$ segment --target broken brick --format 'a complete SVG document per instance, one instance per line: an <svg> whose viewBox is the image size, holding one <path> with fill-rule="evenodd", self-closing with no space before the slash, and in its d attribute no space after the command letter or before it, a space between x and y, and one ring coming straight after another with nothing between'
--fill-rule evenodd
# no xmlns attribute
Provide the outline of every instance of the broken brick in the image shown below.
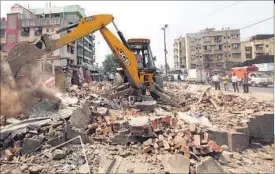
<svg viewBox="0 0 275 174"><path fill-rule="evenodd" d="M154 149L158 149L159 147L160 146L156 143L154 143Z"/></svg>
<svg viewBox="0 0 275 174"><path fill-rule="evenodd" d="M215 142L211 140L210 140L207 145L211 148L212 148L214 152L219 152L220 154L223 150L224 149L215 143L217 142Z"/></svg>
<svg viewBox="0 0 275 174"><path fill-rule="evenodd" d="M200 135L194 135L193 140L193 144L196 146L200 146L201 144L201 139Z"/></svg>
<svg viewBox="0 0 275 174"><path fill-rule="evenodd" d="M172 117L171 119L170 117L170 126L171 128L175 128L178 121L176 117Z"/></svg>
<svg viewBox="0 0 275 174"><path fill-rule="evenodd" d="M169 141L164 140L163 142L164 150L170 150L170 146L168 142Z"/></svg>
<svg viewBox="0 0 275 174"><path fill-rule="evenodd" d="M103 132L104 136L107 136L111 131L112 133L112 131L111 127L107 127L105 128L104 128Z"/></svg>
<svg viewBox="0 0 275 174"><path fill-rule="evenodd" d="M100 116L106 116L110 113L109 112L108 108L102 107L98 107L97 109L97 113L98 112Z"/></svg>
<svg viewBox="0 0 275 174"><path fill-rule="evenodd" d="M192 123L191 125L190 123L189 130L191 133L195 133L197 129L197 128L196 124Z"/></svg>
<svg viewBox="0 0 275 174"><path fill-rule="evenodd" d="M116 132L117 132L122 129L128 129L129 128L129 124L127 120L117 120L119 121L115 121L112 125L113 131Z"/></svg>
<svg viewBox="0 0 275 174"><path fill-rule="evenodd" d="M191 156L189 147L185 146L180 148L182 149L181 150L184 154L184 156L188 158L189 160Z"/></svg>
<svg viewBox="0 0 275 174"><path fill-rule="evenodd" d="M148 153L152 151L152 149L149 145L145 145L143 148L143 152Z"/></svg>

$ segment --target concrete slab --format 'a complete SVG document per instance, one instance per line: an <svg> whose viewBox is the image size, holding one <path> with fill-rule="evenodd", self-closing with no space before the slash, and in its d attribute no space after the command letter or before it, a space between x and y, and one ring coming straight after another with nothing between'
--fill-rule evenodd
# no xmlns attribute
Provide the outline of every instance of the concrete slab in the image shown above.
<svg viewBox="0 0 275 174"><path fill-rule="evenodd" d="M171 173L184 173L189 174L189 170L190 162L188 158L183 155L179 154L173 154L175 155L168 154L163 156L161 160L165 171Z"/></svg>

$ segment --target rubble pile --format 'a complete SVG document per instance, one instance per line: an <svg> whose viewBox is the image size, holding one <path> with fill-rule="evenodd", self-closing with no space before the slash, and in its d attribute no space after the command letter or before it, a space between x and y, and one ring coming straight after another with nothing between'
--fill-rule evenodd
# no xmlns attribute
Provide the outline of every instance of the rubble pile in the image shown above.
<svg viewBox="0 0 275 174"><path fill-rule="evenodd" d="M273 158L273 145L263 145L259 143L252 142L244 148L243 152L235 152L231 145L219 144L217 139L213 138L212 132L223 128L228 131L241 124L254 113L258 111L273 111L273 104L256 100L246 100L237 96L214 93L208 88L204 90L191 88L175 84L165 84L172 94L182 100L182 108L174 108L170 106L157 104L151 101L146 103L139 102L141 108L124 107L123 103L115 100L111 101L99 96L112 87L109 83L99 83L85 84L81 87L72 86L62 100L65 104L54 117L44 113L42 117L33 117L27 120L13 122L2 129L0 133L1 163L1 172L24 173L131 173L200 173L206 172L211 173L219 173L232 172L236 173L247 172L272 172ZM63 107L71 108L72 112L61 112ZM234 145L237 139L230 139ZM261 168L262 165L271 167L267 168ZM124 101L130 103L130 99ZM34 114L39 115L39 111Z"/></svg>
<svg viewBox="0 0 275 174"><path fill-rule="evenodd" d="M261 101L257 99L252 97L248 99L243 98L239 96L231 94L225 94L221 92L213 91L210 87L206 87L206 89L199 88L196 86L181 84L174 83L170 84L169 83L164 85L169 91L175 95L181 103L182 108L179 109L175 108L175 110L179 110L185 112L196 113L200 113L205 116L210 120L212 124L223 130L230 130L235 125L241 126L245 124L248 119L252 117L252 114L260 112L274 112L274 103L271 101Z"/></svg>

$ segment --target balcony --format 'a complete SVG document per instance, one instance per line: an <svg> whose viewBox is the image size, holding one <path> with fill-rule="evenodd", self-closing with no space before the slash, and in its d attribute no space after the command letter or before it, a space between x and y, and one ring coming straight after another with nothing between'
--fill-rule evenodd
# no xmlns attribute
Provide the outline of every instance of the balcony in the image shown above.
<svg viewBox="0 0 275 174"><path fill-rule="evenodd" d="M257 54L263 54L263 50L261 49L256 49L255 52Z"/></svg>
<svg viewBox="0 0 275 174"><path fill-rule="evenodd" d="M20 20L20 26L23 27L35 27L39 26L54 25L60 25L62 21L62 18L60 17L56 17L52 18L44 18L28 19L24 19Z"/></svg>

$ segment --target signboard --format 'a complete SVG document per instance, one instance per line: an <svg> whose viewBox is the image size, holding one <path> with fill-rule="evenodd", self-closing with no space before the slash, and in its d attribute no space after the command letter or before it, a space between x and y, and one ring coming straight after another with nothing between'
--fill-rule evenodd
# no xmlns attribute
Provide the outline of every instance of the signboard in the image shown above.
<svg viewBox="0 0 275 174"><path fill-rule="evenodd" d="M273 71L274 69L274 64L272 63L265 63L261 64L255 64L255 67L256 65L259 69L259 71Z"/></svg>

